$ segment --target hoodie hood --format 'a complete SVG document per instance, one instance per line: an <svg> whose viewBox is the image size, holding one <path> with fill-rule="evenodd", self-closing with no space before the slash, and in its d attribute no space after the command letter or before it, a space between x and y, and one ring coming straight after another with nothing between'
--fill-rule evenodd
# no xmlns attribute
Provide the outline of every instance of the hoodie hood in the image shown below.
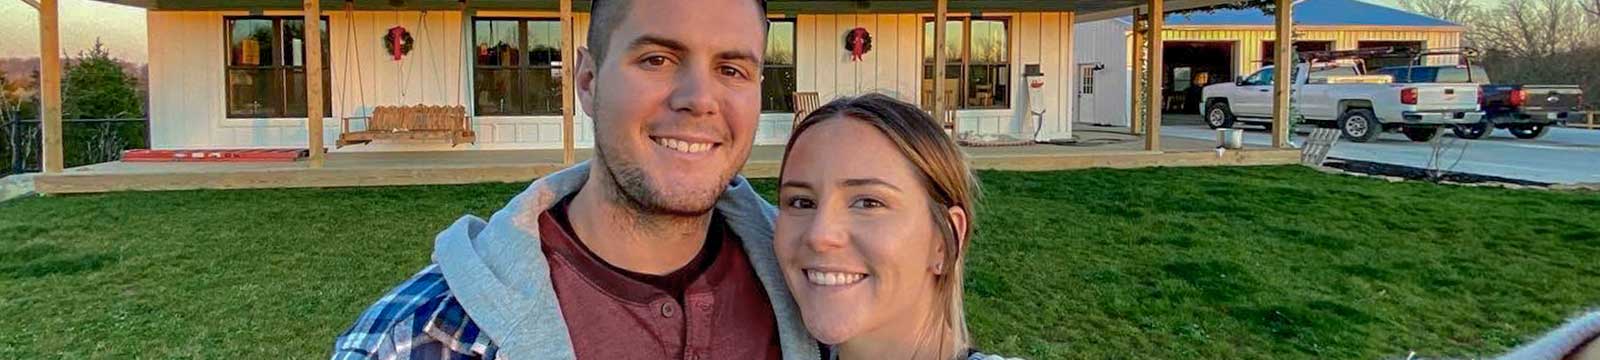
<svg viewBox="0 0 1600 360"><path fill-rule="evenodd" d="M521 358L536 354L538 358L570 359L575 357L565 320L550 280L550 271L538 234L537 217L563 198L579 191L588 178L590 164L586 162L537 180L486 221L473 216L464 216L436 237L433 260L440 268L450 289L471 318L499 348L499 354L511 358ZM776 318L782 350L786 359L820 359L818 347L805 328L779 268L771 243L776 209L759 196L744 177L737 175L715 205L738 238L769 298Z"/></svg>

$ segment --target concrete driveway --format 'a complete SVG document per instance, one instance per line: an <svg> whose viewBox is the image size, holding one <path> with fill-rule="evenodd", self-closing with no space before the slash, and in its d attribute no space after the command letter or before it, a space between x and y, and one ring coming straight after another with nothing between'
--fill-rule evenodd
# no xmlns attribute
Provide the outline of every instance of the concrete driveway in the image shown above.
<svg viewBox="0 0 1600 360"><path fill-rule="evenodd" d="M1457 139L1447 131L1442 140L1449 147L1439 168L1462 172L1552 183L1600 183L1600 131L1571 128L1552 128L1545 137L1535 140L1516 139L1504 130L1498 130L1490 137L1478 140ZM1342 140L1335 146L1330 156L1334 157L1428 168L1433 150L1431 144L1412 142L1399 133L1389 133L1370 143L1358 143ZM1215 131L1202 124L1198 115L1169 115L1163 116L1169 125L1163 127L1163 135L1201 139L1216 139ZM1258 127L1243 125L1247 146L1270 146L1270 135ZM1301 134L1296 134L1290 140L1298 144L1303 141ZM1301 127L1301 131L1308 131L1311 127Z"/></svg>

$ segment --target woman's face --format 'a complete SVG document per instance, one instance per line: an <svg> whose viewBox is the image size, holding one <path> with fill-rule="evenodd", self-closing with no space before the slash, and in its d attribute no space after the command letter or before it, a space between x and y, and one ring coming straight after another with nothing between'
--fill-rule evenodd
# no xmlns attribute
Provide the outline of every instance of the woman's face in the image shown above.
<svg viewBox="0 0 1600 360"><path fill-rule="evenodd" d="M851 117L821 122L796 139L784 167L784 177L780 179L779 216L776 222L775 248L788 283L811 333L824 344L839 344L862 336L871 337L895 336L915 331L932 315L937 267L943 260L943 243L931 215L929 196L914 167L893 142L873 126Z"/></svg>

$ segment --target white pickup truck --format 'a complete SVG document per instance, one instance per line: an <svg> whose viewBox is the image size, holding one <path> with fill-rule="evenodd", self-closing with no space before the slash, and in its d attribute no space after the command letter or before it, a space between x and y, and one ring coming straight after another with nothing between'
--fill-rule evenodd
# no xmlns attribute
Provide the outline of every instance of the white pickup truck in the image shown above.
<svg viewBox="0 0 1600 360"><path fill-rule="evenodd" d="M1291 93L1291 100L1303 121L1323 127L1340 129L1345 138L1357 142L1367 142L1377 138L1381 132L1398 130L1414 141L1429 141L1444 127L1479 123L1485 116L1479 105L1479 86L1471 83L1417 83L1395 84L1390 75L1364 75L1357 63L1300 63L1297 67ZM1203 97L1206 123L1213 128L1231 127L1237 122L1271 125L1275 68L1269 66L1234 83L1216 84L1203 88Z"/></svg>

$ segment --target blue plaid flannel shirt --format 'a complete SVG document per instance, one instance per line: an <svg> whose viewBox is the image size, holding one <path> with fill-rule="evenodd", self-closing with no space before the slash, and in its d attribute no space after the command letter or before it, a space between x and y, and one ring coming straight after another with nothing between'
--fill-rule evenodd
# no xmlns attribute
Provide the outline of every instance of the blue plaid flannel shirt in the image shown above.
<svg viewBox="0 0 1600 360"><path fill-rule="evenodd" d="M332 359L495 359L498 349L473 321L469 318L464 309L449 290L439 266L433 263L394 289L362 313L355 323L335 341Z"/></svg>

